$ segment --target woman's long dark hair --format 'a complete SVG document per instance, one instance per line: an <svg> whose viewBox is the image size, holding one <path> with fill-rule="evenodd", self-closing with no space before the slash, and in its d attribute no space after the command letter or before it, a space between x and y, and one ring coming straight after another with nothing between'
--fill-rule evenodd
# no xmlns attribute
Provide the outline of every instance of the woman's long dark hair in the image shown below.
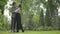
<svg viewBox="0 0 60 34"><path fill-rule="evenodd" d="M21 5L20 3L18 7L20 7L21 9Z"/></svg>

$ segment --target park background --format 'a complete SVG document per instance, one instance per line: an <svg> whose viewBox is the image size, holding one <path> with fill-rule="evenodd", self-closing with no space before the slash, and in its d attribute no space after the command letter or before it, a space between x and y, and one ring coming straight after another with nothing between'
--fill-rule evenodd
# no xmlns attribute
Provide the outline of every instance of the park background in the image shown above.
<svg viewBox="0 0 60 34"><path fill-rule="evenodd" d="M60 30L59 32L60 28L60 0L0 0L0 34L14 34L16 33L10 33L9 30L10 32L11 18L11 13L9 12L11 7L13 7L11 5L13 1L16 1L17 7L20 3L22 7L21 12L21 19L23 27L25 31L24 33L20 32L16 34L20 34L20 33L23 34L60 34Z"/></svg>

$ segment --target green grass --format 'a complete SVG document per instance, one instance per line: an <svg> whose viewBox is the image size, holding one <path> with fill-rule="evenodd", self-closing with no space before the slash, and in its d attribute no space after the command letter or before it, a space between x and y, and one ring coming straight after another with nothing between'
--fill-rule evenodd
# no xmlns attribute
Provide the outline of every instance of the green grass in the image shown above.
<svg viewBox="0 0 60 34"><path fill-rule="evenodd" d="M0 31L0 34L60 34L60 31L25 31L24 33L20 32L18 33L14 33L6 31Z"/></svg>

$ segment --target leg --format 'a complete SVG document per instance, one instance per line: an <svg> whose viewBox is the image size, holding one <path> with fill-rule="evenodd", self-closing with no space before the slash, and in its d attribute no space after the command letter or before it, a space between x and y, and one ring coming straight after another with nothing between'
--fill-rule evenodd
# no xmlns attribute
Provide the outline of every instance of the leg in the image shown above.
<svg viewBox="0 0 60 34"><path fill-rule="evenodd" d="M19 17L17 13L16 16L17 24L16 29L18 33L19 31Z"/></svg>
<svg viewBox="0 0 60 34"><path fill-rule="evenodd" d="M13 28L13 32L15 32L15 23L16 21L14 19Z"/></svg>
<svg viewBox="0 0 60 34"><path fill-rule="evenodd" d="M14 21L12 20L14 20L12 16L11 25L11 32L13 32L13 28L14 22L13 24Z"/></svg>
<svg viewBox="0 0 60 34"><path fill-rule="evenodd" d="M13 21L11 19L11 33L13 29Z"/></svg>
<svg viewBox="0 0 60 34"><path fill-rule="evenodd" d="M16 17L15 15L13 26L13 32L15 32L16 24L17 24L16 21L17 23Z"/></svg>
<svg viewBox="0 0 60 34"><path fill-rule="evenodd" d="M19 31L19 24L17 24L17 28L16 29L18 33Z"/></svg>
<svg viewBox="0 0 60 34"><path fill-rule="evenodd" d="M15 15L13 13L13 20L12 18L13 24L13 32L15 32L15 31L16 19Z"/></svg>
<svg viewBox="0 0 60 34"><path fill-rule="evenodd" d="M23 31L21 32L24 32L21 22L21 16L22 15L18 14L18 19L19 17L18 22L19 27L17 27Z"/></svg>

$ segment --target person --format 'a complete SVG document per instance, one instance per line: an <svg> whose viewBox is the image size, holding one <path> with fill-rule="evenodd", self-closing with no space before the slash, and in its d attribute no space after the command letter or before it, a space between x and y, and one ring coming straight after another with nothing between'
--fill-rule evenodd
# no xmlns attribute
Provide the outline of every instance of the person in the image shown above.
<svg viewBox="0 0 60 34"><path fill-rule="evenodd" d="M15 11L16 13L16 17L17 27L17 31L18 33L20 28L22 31L23 32L24 32L21 22L21 5L20 3L18 7Z"/></svg>
<svg viewBox="0 0 60 34"><path fill-rule="evenodd" d="M15 32L15 28L16 22L15 23L16 20L16 16L15 18L16 14L15 10L17 9L16 6L16 2L13 2L11 10L12 15L11 18L12 18L11 21L11 32Z"/></svg>

